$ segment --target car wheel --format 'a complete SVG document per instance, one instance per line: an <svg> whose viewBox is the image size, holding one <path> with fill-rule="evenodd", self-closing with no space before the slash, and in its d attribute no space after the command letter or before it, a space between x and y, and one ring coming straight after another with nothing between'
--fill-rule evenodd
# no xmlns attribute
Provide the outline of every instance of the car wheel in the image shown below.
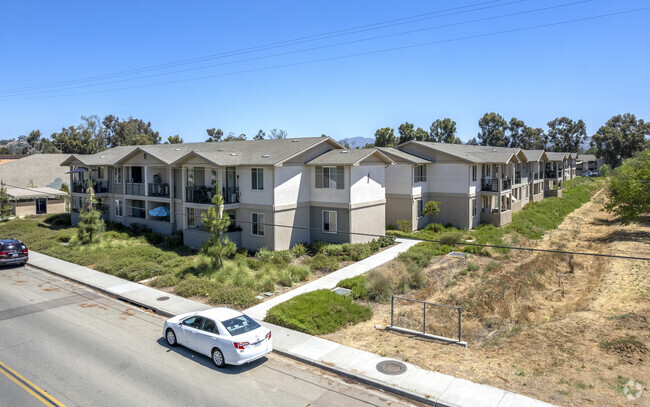
<svg viewBox="0 0 650 407"><path fill-rule="evenodd" d="M222 353L218 348L214 348L212 352L212 359L217 368L223 368L225 365L225 361Z"/></svg>
<svg viewBox="0 0 650 407"><path fill-rule="evenodd" d="M168 344L173 347L177 345L177 339L175 333L172 329L168 329L165 336Z"/></svg>

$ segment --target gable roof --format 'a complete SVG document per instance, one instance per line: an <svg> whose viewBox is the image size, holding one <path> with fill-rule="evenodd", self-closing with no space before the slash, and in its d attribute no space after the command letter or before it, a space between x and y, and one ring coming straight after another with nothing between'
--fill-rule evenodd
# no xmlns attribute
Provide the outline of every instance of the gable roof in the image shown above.
<svg viewBox="0 0 650 407"><path fill-rule="evenodd" d="M372 156L375 156L388 164L394 164L394 161L377 149L373 148L371 149L331 150L307 162L308 165L332 165L355 166Z"/></svg>
<svg viewBox="0 0 650 407"><path fill-rule="evenodd" d="M441 152L445 154L449 155L470 163L504 163L524 161L525 159L521 149L513 148L469 145L460 144L440 143L417 141L412 140L395 147L398 148L414 144L425 148Z"/></svg>
<svg viewBox="0 0 650 407"><path fill-rule="evenodd" d="M213 142L127 146L121 146L90 155L71 155L60 164L64 166L78 164L90 166L99 165L115 165L126 161L134 155L140 152L146 153L168 165L180 163L194 156L199 156L219 166L250 165L278 165L310 148L323 143L330 143L333 148L343 148L340 144L328 137L313 137L309 138L274 139L270 140L255 140L220 142Z"/></svg>
<svg viewBox="0 0 650 407"><path fill-rule="evenodd" d="M6 190L8 195L14 200L21 199L46 198L44 197L62 197L67 195L67 193L60 190L55 189L47 187L37 188L27 188L8 187Z"/></svg>
<svg viewBox="0 0 650 407"><path fill-rule="evenodd" d="M539 161L541 160L548 161L548 157L545 151L543 150L522 150L523 153L526 158L528 162L535 161Z"/></svg>
<svg viewBox="0 0 650 407"><path fill-rule="evenodd" d="M547 156L549 159L549 161L562 161L567 158L569 157L569 153L563 152L546 152Z"/></svg>
<svg viewBox="0 0 650 407"><path fill-rule="evenodd" d="M585 154L579 154L577 159L579 160L586 161L597 161L597 157L595 155Z"/></svg>
<svg viewBox="0 0 650 407"><path fill-rule="evenodd" d="M399 150L393 147L377 147L378 150L385 154L392 159L397 162L407 162L413 164L425 164L434 162L434 161L423 158L408 152Z"/></svg>

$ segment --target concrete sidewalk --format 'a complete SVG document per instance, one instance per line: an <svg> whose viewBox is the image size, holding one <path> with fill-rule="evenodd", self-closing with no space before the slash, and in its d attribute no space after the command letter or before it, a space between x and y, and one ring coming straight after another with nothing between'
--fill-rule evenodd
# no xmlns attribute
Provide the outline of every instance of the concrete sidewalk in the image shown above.
<svg viewBox="0 0 650 407"><path fill-rule="evenodd" d="M522 395L423 369L405 362L406 371L398 375L383 374L377 370L377 364L388 359L372 353L342 345L337 343L260 321L264 325L272 329L274 341L274 350L278 353L341 375L430 405L456 407L542 407L551 405ZM109 295L153 310L162 315L169 316L211 308L209 306L64 261L31 251L29 265L93 288ZM357 273L359 269L354 268L344 273ZM341 279L337 275L335 283ZM318 288L332 288L323 286Z"/></svg>

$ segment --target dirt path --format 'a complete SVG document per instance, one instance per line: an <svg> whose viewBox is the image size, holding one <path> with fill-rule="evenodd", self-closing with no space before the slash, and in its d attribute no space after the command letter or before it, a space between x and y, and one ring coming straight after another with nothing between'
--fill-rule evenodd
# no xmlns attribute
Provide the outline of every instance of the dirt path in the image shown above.
<svg viewBox="0 0 650 407"><path fill-rule="evenodd" d="M463 336L469 343L468 349L375 329L375 324L390 324L390 304L373 304L373 320L339 331L324 338L412 363L425 368L505 389L563 406L595 405L650 406L650 350L650 263L641 261L581 256L512 252L506 256L491 258L474 256L470 259L437 258L427 270L430 287L405 295L410 297L445 303L456 302L463 305ZM650 222L623 226L617 223L614 215L601 211L605 195L601 190L591 201L569 215L557 230L547 233L541 241L519 241L519 245L598 253L650 257ZM479 265L479 269L463 273L469 262ZM644 393L636 398L639 388Z"/></svg>

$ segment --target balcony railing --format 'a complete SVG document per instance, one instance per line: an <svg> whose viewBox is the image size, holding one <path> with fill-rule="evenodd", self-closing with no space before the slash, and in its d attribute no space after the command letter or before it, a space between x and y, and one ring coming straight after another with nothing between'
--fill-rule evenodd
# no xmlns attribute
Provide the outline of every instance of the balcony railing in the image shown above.
<svg viewBox="0 0 650 407"><path fill-rule="evenodd" d="M126 183L126 193L127 195L131 195L144 196L145 194L145 184L143 183Z"/></svg>
<svg viewBox="0 0 650 407"><path fill-rule="evenodd" d="M83 180L79 181L73 181L72 186L72 193L85 193L89 185L89 180ZM108 193L109 191L108 182L105 180L100 180L96 181L93 181L93 188L96 193Z"/></svg>
<svg viewBox="0 0 650 407"><path fill-rule="evenodd" d="M515 175L515 184L520 184L521 182L521 175L518 171Z"/></svg>
<svg viewBox="0 0 650 407"><path fill-rule="evenodd" d="M545 174L545 178L559 178L561 175L554 171L546 171Z"/></svg>
<svg viewBox="0 0 650 407"><path fill-rule="evenodd" d="M481 183L482 187L481 186L482 191L485 191L498 192L498 183L500 181L496 178L483 178Z"/></svg>
<svg viewBox="0 0 650 407"><path fill-rule="evenodd" d="M186 202L195 203L206 204L210 204L212 199L214 195L214 187L202 186L186 186Z"/></svg>
<svg viewBox="0 0 650 407"><path fill-rule="evenodd" d="M170 198L170 189L169 184L165 183L148 183L148 196L153 197L163 197Z"/></svg>
<svg viewBox="0 0 650 407"><path fill-rule="evenodd" d="M510 178L503 178L502 181L502 190L510 190L512 181Z"/></svg>
<svg viewBox="0 0 650 407"><path fill-rule="evenodd" d="M131 217L133 217L145 219L146 217L146 210L143 208L132 208L131 213Z"/></svg>
<svg viewBox="0 0 650 407"><path fill-rule="evenodd" d="M227 204L239 203L240 194L239 192L239 188L237 187L223 187L222 190L222 194L224 199L224 203Z"/></svg>

